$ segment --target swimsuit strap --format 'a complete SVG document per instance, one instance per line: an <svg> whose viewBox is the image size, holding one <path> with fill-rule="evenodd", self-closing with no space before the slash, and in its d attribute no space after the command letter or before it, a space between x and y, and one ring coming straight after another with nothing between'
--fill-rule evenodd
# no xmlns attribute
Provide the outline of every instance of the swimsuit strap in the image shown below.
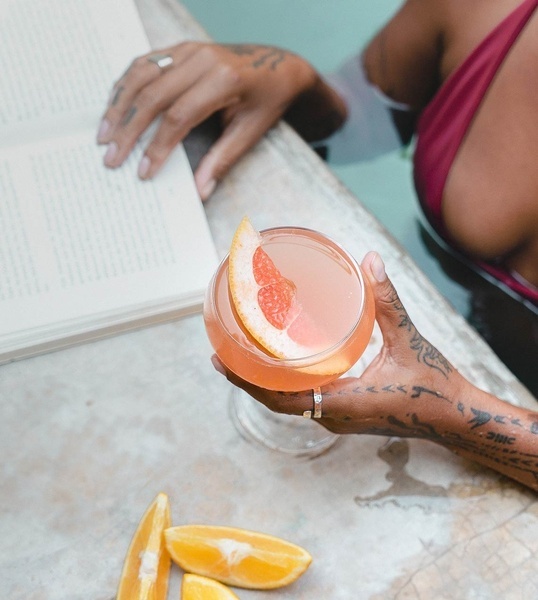
<svg viewBox="0 0 538 600"><path fill-rule="evenodd" d="M441 206L443 193L447 177L457 152L472 120L500 66L520 33L538 6L538 0L526 0L509 15L489 34L448 78L422 113L417 126L417 143L414 157L415 175L415 184L423 209L434 228L446 237L441 215Z"/></svg>

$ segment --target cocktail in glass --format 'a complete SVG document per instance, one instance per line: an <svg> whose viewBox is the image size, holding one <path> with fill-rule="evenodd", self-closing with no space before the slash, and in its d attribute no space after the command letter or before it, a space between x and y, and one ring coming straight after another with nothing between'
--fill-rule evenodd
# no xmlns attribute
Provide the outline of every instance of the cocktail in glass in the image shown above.
<svg viewBox="0 0 538 600"><path fill-rule="evenodd" d="M294 333L306 346L316 337L316 351L303 357L288 359L275 357L266 351L246 330L234 307L228 284L228 255L221 263L209 284L204 305L204 318L209 339L217 355L225 366L241 378L257 386L272 390L291 392L316 389L336 379L352 367L367 347L373 330L375 315L373 296L368 283L355 259L338 244L320 232L298 227L280 227L261 231L262 247L286 279L294 283L299 302L312 327L302 324L305 330ZM319 454L335 442L336 436L313 421L299 417L273 413L237 387L233 390L231 406L233 418L241 433L271 448L297 455ZM321 351L319 344L320 338L324 341Z"/></svg>

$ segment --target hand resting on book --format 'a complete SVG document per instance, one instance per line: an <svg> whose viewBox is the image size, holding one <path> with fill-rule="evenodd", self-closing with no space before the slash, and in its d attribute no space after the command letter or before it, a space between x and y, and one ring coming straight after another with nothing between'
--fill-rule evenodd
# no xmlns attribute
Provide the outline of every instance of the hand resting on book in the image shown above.
<svg viewBox="0 0 538 600"><path fill-rule="evenodd" d="M99 143L109 144L104 160L106 166L112 168L120 166L129 154L137 140L155 118L162 117L159 127L146 149L139 165L138 174L143 180L153 177L163 165L174 147L184 139L191 130L215 113L219 113L222 129L220 136L200 162L195 173L195 181L202 200L208 198L221 178L293 105L292 112L302 119L304 115L301 104L317 111L327 98L341 107L341 115L321 120L330 131L316 132L313 137L323 138L345 119L345 109L333 90L324 83L316 71L305 60L294 54L278 48L252 45L221 45L193 42L187 42L138 57L114 85L97 137ZM172 57L172 63L162 68L149 58L157 54ZM301 131L306 138L312 137L307 131ZM316 102L305 96L315 94Z"/></svg>

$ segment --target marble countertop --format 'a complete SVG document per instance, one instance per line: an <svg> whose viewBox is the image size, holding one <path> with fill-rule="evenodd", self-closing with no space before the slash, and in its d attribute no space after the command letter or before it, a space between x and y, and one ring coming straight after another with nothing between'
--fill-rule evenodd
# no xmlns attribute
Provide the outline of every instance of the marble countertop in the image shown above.
<svg viewBox="0 0 538 600"><path fill-rule="evenodd" d="M368 436L344 436L328 452L313 459L291 458L253 445L238 434L229 416L230 385L214 370L200 315L1 366L0 377L2 476L0 490L0 576L3 598L11 600L113 600L125 552L141 514L160 490L170 496L173 524L202 523L243 527L277 535L305 547L314 556L311 568L295 584L276 592L236 591L241 599L442 599L527 600L538 597L538 506L535 493L428 442ZM474 383L518 405L533 407L535 400L441 296L384 229L285 125L279 125L231 172L205 207L219 253L224 255L234 228L244 214L254 215L258 228L291 223L322 230L338 240L360 259L371 248L379 251L417 327ZM207 37L176 0L137 0L152 43L157 48L185 38ZM181 572L174 568L169 598L177 598ZM380 342L377 331L362 364L372 358Z"/></svg>

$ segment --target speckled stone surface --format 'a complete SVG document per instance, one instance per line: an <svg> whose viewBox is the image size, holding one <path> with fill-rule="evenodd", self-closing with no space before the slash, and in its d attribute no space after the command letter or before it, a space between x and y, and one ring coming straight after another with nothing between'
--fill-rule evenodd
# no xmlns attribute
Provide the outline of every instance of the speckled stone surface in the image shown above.
<svg viewBox="0 0 538 600"><path fill-rule="evenodd" d="M280 536L306 547L313 556L313 565L299 581L277 592L236 591L241 599L406 600L530 600L538 597L538 507L535 494L428 442L367 436L342 437L328 452L313 459L294 459L253 445L238 434L229 417L230 386L210 365L211 350L199 315L0 367L0 450L2 458L0 492L0 595L7 600L112 600L131 535L144 510L160 490L169 493L174 525L195 522L251 528ZM350 249L360 259L370 248L380 251L417 327L473 382L516 404L532 407L536 402L442 298L382 228L286 127L278 126L230 175L205 207L218 249L223 255L239 219L248 211L259 228L290 223L321 229ZM175 0L137 0L155 48L186 37L205 35ZM180 569L173 568L169 598L179 598ZM380 342L378 331L358 370L373 356Z"/></svg>

